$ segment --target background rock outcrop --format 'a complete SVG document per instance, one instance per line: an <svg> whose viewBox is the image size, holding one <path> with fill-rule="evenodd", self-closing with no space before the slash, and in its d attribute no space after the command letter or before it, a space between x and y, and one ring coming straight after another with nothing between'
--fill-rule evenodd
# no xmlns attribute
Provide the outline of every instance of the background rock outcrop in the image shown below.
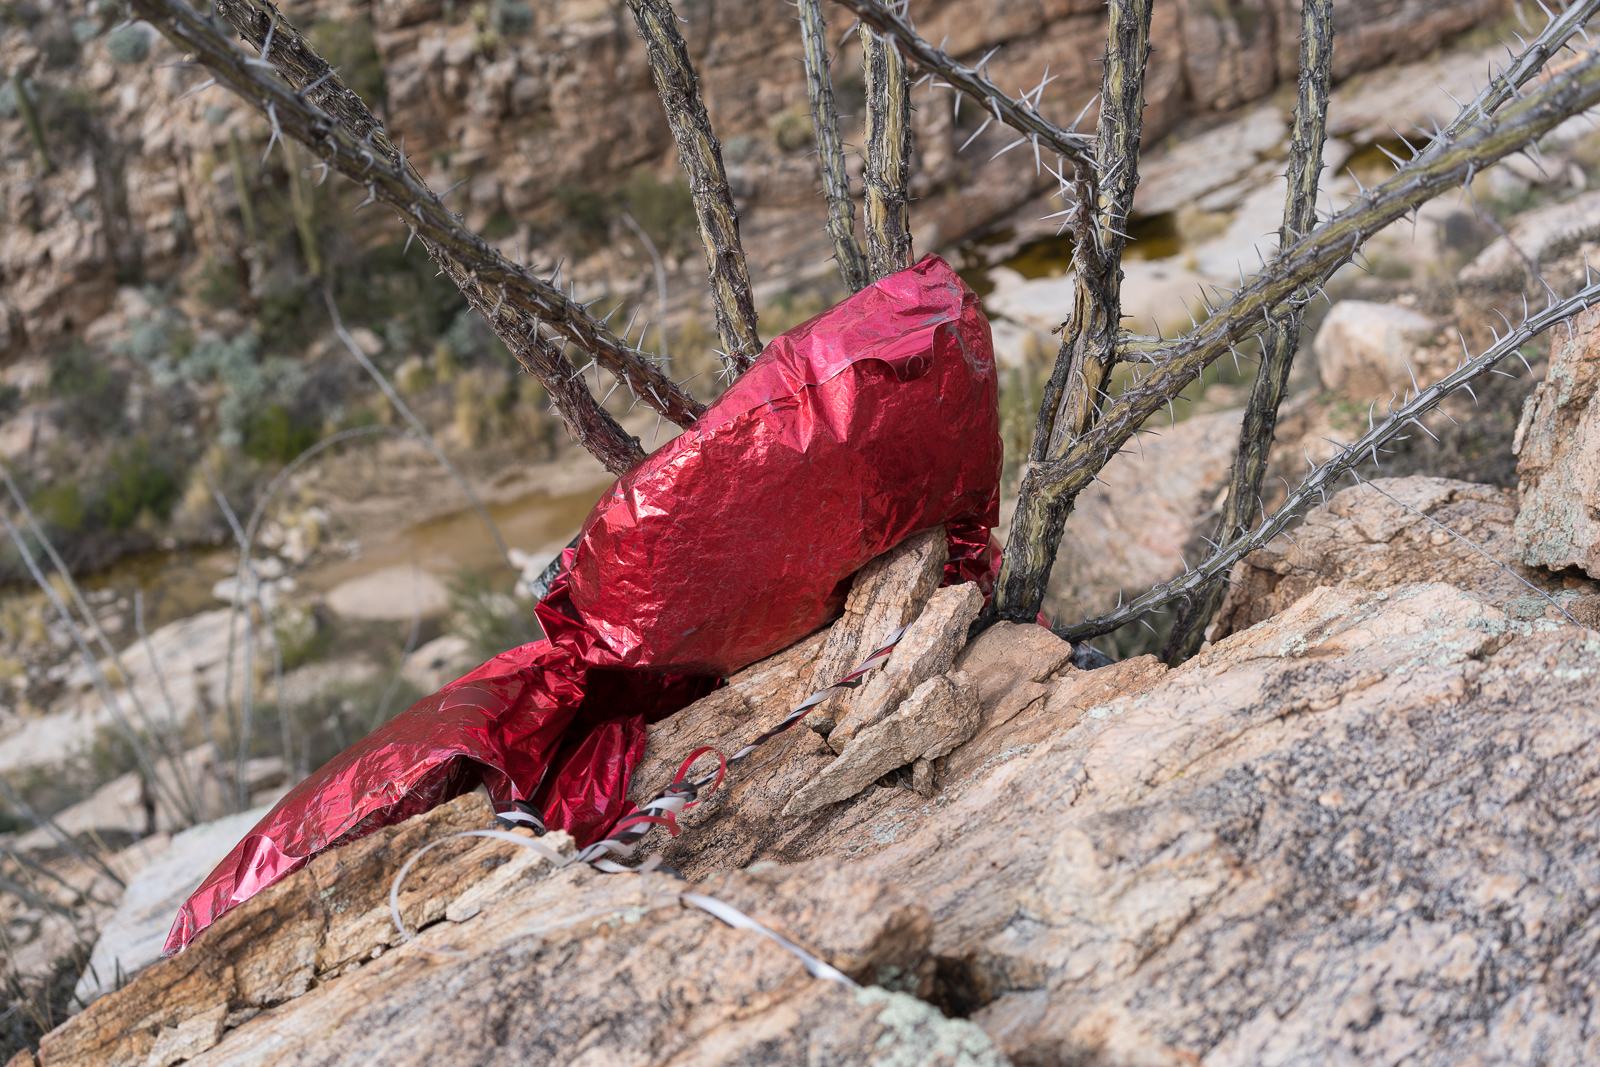
<svg viewBox="0 0 1600 1067"><path fill-rule="evenodd" d="M467 179L458 196L467 223L511 247L592 253L596 213L614 191L634 180L629 205L657 233L670 229L671 140L631 21L622 3L557 0L501 0L469 7L430 0L293 0L282 8L370 102L437 189ZM14 4L13 27L0 42L0 64L27 81L49 128L52 172L40 173L14 101L1 111L6 212L0 233L0 355L20 355L82 330L112 307L119 283L166 280L211 258L229 264L245 252L241 199L239 180L258 168L232 162L267 139L264 121L220 89L179 99L190 86L167 45L142 23L111 32L121 16L99 8L75 20L51 4ZM755 278L783 290L827 266L798 37L782 5L699 2L678 4L713 121L721 137ZM1295 77L1298 5L1279 0L1220 6L1195 0L1158 2L1144 128L1157 139L1186 114L1236 107ZM1032 85L1048 67L1056 77L1043 96L1045 112L1067 121L1098 91L1106 21L1098 3L943 0L913 12L925 36L970 59L1003 45L989 68L1002 86ZM1003 218L1044 189L1046 176L1004 161L982 162L1007 138L994 131L966 155L955 152L971 131L953 119L944 94L916 100L918 248L938 249ZM1335 76L1425 55L1449 38L1510 10L1505 0L1417 3L1362 0L1341 6L1336 16ZM859 89L859 45L847 34L839 47L837 74L848 112ZM352 231L360 242L386 238L394 223L375 216ZM647 265L636 249L635 262L597 265L635 272ZM675 240L670 261L699 253Z"/></svg>

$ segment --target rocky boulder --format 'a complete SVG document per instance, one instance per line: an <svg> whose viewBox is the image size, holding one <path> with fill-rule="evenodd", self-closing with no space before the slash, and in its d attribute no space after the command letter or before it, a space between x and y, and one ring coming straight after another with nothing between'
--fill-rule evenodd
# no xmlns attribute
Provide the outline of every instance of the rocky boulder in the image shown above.
<svg viewBox="0 0 1600 1067"><path fill-rule="evenodd" d="M1114 608L1122 596L1133 595L1184 572L1184 555L1196 532L1208 532L1230 473L1239 436L1240 411L1233 410L1195 416L1168 426L1159 417L1101 470L1095 482L1080 494L1068 522L1051 578L1045 610L1051 617L1070 623Z"/></svg>
<svg viewBox="0 0 1600 1067"><path fill-rule="evenodd" d="M1384 479L1338 492L1328 503L1311 510L1301 526L1247 557L1233 572L1233 583L1210 633L1215 641L1276 615L1321 586L1378 591L1417 582L1447 582L1497 606L1518 619L1560 618L1562 608L1590 626L1598 620L1587 613L1600 606L1600 582L1563 579L1516 561L1514 525L1518 520L1515 494L1491 486L1418 476L1400 479Z"/></svg>
<svg viewBox="0 0 1600 1067"><path fill-rule="evenodd" d="M1528 399L1512 446L1519 458L1521 508L1515 526L1517 555L1524 563L1555 569L1577 567L1592 578L1600 578L1600 396L1600 311L1592 309L1572 321L1571 328L1554 330L1549 374Z"/></svg>
<svg viewBox="0 0 1600 1067"><path fill-rule="evenodd" d="M1580 194L1571 200L1546 205L1518 217L1507 235L1500 237L1483 250L1461 274L1461 281L1485 286L1521 280L1533 281L1528 272L1575 250L1586 241L1600 234L1600 191Z"/></svg>
<svg viewBox="0 0 1600 1067"><path fill-rule="evenodd" d="M885 882L867 882L822 864L800 871L732 872L697 888L738 909L755 909L767 929L803 943L864 985L808 978L796 956L767 936L729 926L684 898L685 884L665 874L603 875L584 865L560 867L507 841L452 837L490 822L491 809L473 794L330 854L229 914L182 956L156 964L123 990L108 994L43 1040L36 1063L116 1065L335 1063L462 1063L491 1061L665 1063L854 1063L869 1049L880 1063L979 1065L1004 1063L980 1028L945 1016L902 990L924 974L932 928L926 909ZM440 844L410 871L398 900L407 926L427 926L414 940L404 942L390 919L390 887L406 859L428 844ZM556 856L570 855L571 838L552 833L541 843Z"/></svg>
<svg viewBox="0 0 1600 1067"><path fill-rule="evenodd" d="M1324 320L1313 343L1317 372L1324 388L1361 405L1375 400L1384 401L1415 389L1417 353L1438 332L1438 323L1421 313L1401 307L1355 300L1344 300L1334 305Z"/></svg>

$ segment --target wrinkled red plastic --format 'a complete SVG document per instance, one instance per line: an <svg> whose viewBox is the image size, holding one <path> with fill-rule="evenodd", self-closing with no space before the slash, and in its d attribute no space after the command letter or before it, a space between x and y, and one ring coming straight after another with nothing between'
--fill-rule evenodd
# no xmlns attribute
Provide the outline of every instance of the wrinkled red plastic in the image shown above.
<svg viewBox="0 0 1600 1067"><path fill-rule="evenodd" d="M564 572L536 609L547 638L502 653L380 727L293 788L214 870L179 911L164 951L175 953L229 909L298 869L317 853L417 814L484 783L497 804L533 799L552 828L568 829L582 845L598 839L626 812L627 779L643 754L646 726L711 691L719 678L788 646L837 617L855 570L911 533L945 523L951 550L945 581L993 581L1001 455L990 331L974 295L941 259L930 256L778 338L694 426L618 481L592 511Z"/></svg>

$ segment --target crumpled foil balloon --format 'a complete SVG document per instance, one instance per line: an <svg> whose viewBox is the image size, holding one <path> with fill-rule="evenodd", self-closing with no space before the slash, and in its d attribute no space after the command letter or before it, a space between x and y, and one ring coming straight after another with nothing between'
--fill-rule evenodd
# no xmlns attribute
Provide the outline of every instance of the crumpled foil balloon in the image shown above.
<svg viewBox="0 0 1600 1067"><path fill-rule="evenodd" d="M1001 461L995 368L990 333L975 295L942 259L930 256L775 339L750 369L688 430L618 480L592 510L557 582L535 610L547 637L502 653L370 733L292 789L225 858L181 907L164 952L177 953L225 912L300 868L318 853L398 822L484 784L498 808L529 800L542 810L548 827L570 831L581 846L598 839L631 808L626 799L629 776L643 754L647 726L712 691L721 678L796 642L838 617L855 571L914 532L944 524L951 547L945 582L993 581Z"/></svg>

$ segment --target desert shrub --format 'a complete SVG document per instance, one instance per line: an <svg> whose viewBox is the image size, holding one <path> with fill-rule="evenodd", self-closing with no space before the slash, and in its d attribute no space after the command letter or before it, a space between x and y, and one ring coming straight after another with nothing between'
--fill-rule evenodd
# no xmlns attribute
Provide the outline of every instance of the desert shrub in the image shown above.
<svg viewBox="0 0 1600 1067"><path fill-rule="evenodd" d="M349 322L370 324L386 336L386 350L379 360L392 360L395 365L418 348L428 349L455 321L467 304L459 291L414 244L408 255L403 255L404 240L384 243L362 254L355 266L330 277L342 313ZM318 314L326 317L320 300L307 301L302 288L298 298L302 305L315 304Z"/></svg>
<svg viewBox="0 0 1600 1067"><path fill-rule="evenodd" d="M330 633L314 609L309 605L289 604L279 610L273 619L274 632L282 658L283 669L287 671L323 658L330 641Z"/></svg>
<svg viewBox="0 0 1600 1067"><path fill-rule="evenodd" d="M457 366L470 366L484 364L502 367L516 366L514 358L504 344L476 311L468 307L461 310L440 339ZM439 377L444 380L449 374L448 368L440 368Z"/></svg>
<svg viewBox="0 0 1600 1067"><path fill-rule="evenodd" d="M563 183L556 188L555 197L562 229L577 243L586 249L598 247L608 236L611 208L606 196L582 186Z"/></svg>
<svg viewBox="0 0 1600 1067"><path fill-rule="evenodd" d="M231 339L209 338L198 343L176 368L183 379L193 382L217 380L227 389L217 411L220 426L219 441L225 448L240 449L254 433L259 441L270 442L259 446L275 458L290 458L300 450L296 448L285 455L272 449L279 444L286 448L296 432L286 408L293 403L307 376L300 363L280 357L259 358L260 341L253 332L247 331ZM286 409L280 435L278 417L268 413L275 404Z"/></svg>
<svg viewBox="0 0 1600 1067"><path fill-rule="evenodd" d="M489 23L502 36L516 36L525 35L533 31L535 22L534 13L531 6L523 0L491 0L489 7Z"/></svg>
<svg viewBox="0 0 1600 1067"><path fill-rule="evenodd" d="M317 442L320 435L320 419L310 418L292 411L282 403L271 403L249 415L242 429L241 450L250 457L266 463L284 464Z"/></svg>
<svg viewBox="0 0 1600 1067"><path fill-rule="evenodd" d="M101 495L100 506L104 526L113 532L120 532L134 525L145 513L163 522L170 514L179 494L179 482L169 458L156 456L146 441L139 440L124 448L114 451L108 461L106 479Z"/></svg>
<svg viewBox="0 0 1600 1067"><path fill-rule="evenodd" d="M57 530L67 532L77 532L83 529L86 517L86 511L77 482L69 480L59 480L40 487L32 496L31 506L44 522Z"/></svg>
<svg viewBox="0 0 1600 1067"><path fill-rule="evenodd" d="M662 251L682 256L697 242L697 223L688 181L680 178L663 181L650 169L639 169L617 192L618 207L628 211Z"/></svg>
<svg viewBox="0 0 1600 1067"><path fill-rule="evenodd" d="M71 65L78 57L79 43L70 26L58 23L54 23L50 30L35 39L42 53L45 66L50 69L60 69Z"/></svg>
<svg viewBox="0 0 1600 1067"><path fill-rule="evenodd" d="M47 82L36 86L28 86L50 143L81 146L90 142L94 132L95 116L101 105L94 92L86 85L74 81L64 84Z"/></svg>
<svg viewBox="0 0 1600 1067"><path fill-rule="evenodd" d="M80 343L75 342L57 353L52 361L48 389L50 395L62 401L57 417L68 431L95 437L108 435L122 424L127 378L111 368L104 355L92 352Z"/></svg>
<svg viewBox="0 0 1600 1067"><path fill-rule="evenodd" d="M508 212L500 211L494 214L487 220L482 228L482 234L486 239L495 240L510 236L516 232L516 221Z"/></svg>
<svg viewBox="0 0 1600 1067"><path fill-rule="evenodd" d="M234 306L238 301L241 287L237 269L230 263L209 260L199 278L196 295L201 302L210 308L219 309Z"/></svg>
<svg viewBox="0 0 1600 1067"><path fill-rule="evenodd" d="M490 368L478 368L463 373L456 379L455 388L454 419L457 432L464 443L474 447L481 446L503 431L515 394L510 381L504 373Z"/></svg>
<svg viewBox="0 0 1600 1067"><path fill-rule="evenodd" d="M769 122L769 129L774 143L783 153L792 153L815 145L816 127L808 107L802 105L780 113Z"/></svg>
<svg viewBox="0 0 1600 1067"><path fill-rule="evenodd" d="M109 52L115 62L124 65L130 65L143 62L149 55L151 43L151 32L148 27L142 24L133 24L117 30L109 35L106 43Z"/></svg>

